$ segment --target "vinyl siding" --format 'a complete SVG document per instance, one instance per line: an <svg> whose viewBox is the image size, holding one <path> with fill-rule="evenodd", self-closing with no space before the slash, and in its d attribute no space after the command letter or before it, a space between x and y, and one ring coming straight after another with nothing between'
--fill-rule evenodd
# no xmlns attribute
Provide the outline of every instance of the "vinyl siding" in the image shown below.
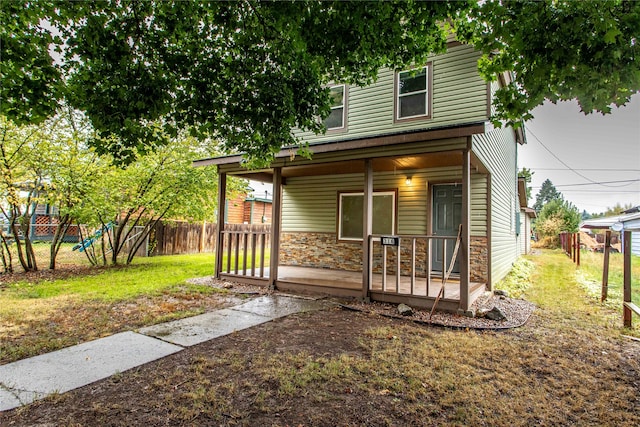
<svg viewBox="0 0 640 427"><path fill-rule="evenodd" d="M343 174L339 175L288 178L287 183L283 188L283 219L282 228L284 232L317 232L334 233L337 229L338 192L347 191L361 192L364 184L363 174ZM424 170L413 170L398 172L386 172L374 174L374 191L397 190L397 233L402 234L426 235L428 231L428 182L455 182L461 180L461 167L443 167ZM472 177L472 219L471 234L478 236L486 236L486 177L475 173ZM407 174L412 177L411 185L407 186L405 181Z"/></svg>
<svg viewBox="0 0 640 427"><path fill-rule="evenodd" d="M488 169L491 175L490 211L491 247L491 279L494 284L504 277L510 270L519 253L518 241L515 231L515 213L519 206L517 202L517 172L516 161L517 151L515 135L511 128L501 128L482 135L473 135L473 151Z"/></svg>
<svg viewBox="0 0 640 427"><path fill-rule="evenodd" d="M640 256L640 232L633 232L632 235L632 251L631 249L632 254L637 255L635 256Z"/></svg>
<svg viewBox="0 0 640 427"><path fill-rule="evenodd" d="M486 121L488 104L487 85L477 72L477 61L481 55L468 45L458 45L450 48L446 54L430 57L432 78L431 118L394 123L394 86L395 72L390 69L380 69L377 82L365 87L349 87L347 103L347 115L348 131L323 135L316 135L295 129L293 133L310 143L334 141L415 130Z"/></svg>

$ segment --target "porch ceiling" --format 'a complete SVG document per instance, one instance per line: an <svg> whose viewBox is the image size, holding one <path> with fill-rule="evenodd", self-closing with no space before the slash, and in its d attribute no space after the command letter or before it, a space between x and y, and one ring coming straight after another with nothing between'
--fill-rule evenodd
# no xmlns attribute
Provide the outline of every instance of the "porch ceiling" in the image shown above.
<svg viewBox="0 0 640 427"><path fill-rule="evenodd" d="M430 153L406 156L378 158L373 159L373 168L375 172L396 171L420 169L461 165L462 163L462 154L460 151L450 152ZM282 174L283 178L356 173L364 173L364 163L362 159L353 160L282 167ZM249 172L236 175L244 178L258 180L265 182L271 182L271 171L262 171L258 174Z"/></svg>

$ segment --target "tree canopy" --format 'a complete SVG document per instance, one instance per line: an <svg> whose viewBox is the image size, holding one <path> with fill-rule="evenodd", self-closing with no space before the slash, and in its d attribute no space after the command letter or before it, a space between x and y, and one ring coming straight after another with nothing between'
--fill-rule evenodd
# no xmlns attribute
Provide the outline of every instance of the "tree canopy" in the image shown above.
<svg viewBox="0 0 640 427"><path fill-rule="evenodd" d="M545 205L550 202L556 200L564 200L562 193L560 193L549 179L547 179L543 182L539 191L536 196L536 200L533 207L536 212L540 213Z"/></svg>
<svg viewBox="0 0 640 427"><path fill-rule="evenodd" d="M266 165L282 147L299 143L290 130L294 127L322 133L321 118L329 114L330 100L326 84L334 80L362 86L375 80L379 67L399 69L424 61L428 54L444 52L449 30L454 30L461 41L474 44L484 55L478 66L487 79L494 79L499 72L514 71L513 80L496 95L497 107L496 120L514 124L531 117L529 111L543 102L577 98L584 112L609 112L611 104L623 105L640 86L640 60L637 39L640 22L640 2L613 0L604 2L544 1L427 2L409 1L372 2L310 1L276 2L124 1L79 2L4 0L0 9L1 87L0 113L19 123L34 123L53 115L61 99L87 114L98 134L92 143L100 153L110 153L125 164L162 143L150 122L161 123L164 132L174 137L182 129L219 139L228 151L245 152L251 166Z"/></svg>

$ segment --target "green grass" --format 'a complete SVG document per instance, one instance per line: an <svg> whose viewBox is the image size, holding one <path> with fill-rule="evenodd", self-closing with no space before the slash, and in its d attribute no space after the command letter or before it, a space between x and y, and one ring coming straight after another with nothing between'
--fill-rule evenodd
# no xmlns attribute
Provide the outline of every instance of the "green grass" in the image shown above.
<svg viewBox="0 0 640 427"><path fill-rule="evenodd" d="M212 254L193 254L192 255L166 256L135 259L132 265L124 267L114 267L104 268L102 272L98 274L59 280L45 281L34 283L23 281L9 284L3 293L3 297L11 297L19 299L36 299L51 298L62 296L74 296L81 299L99 299L105 301L118 301L143 295L156 294L169 287L179 284L183 284L186 279L203 276L213 275L214 261Z"/></svg>
<svg viewBox="0 0 640 427"><path fill-rule="evenodd" d="M580 283L586 290L588 294L596 298L600 298L601 294L604 259L604 255L601 253L582 251L578 279ZM622 300L623 290L623 254L617 253L610 254L607 303L611 306L619 306ZM640 305L640 257L632 255L631 260L632 269L631 278L632 301L637 305Z"/></svg>
<svg viewBox="0 0 640 427"><path fill-rule="evenodd" d="M214 258L212 254L195 254L136 259L131 266L96 268L87 275L50 280L29 281L25 280L0 285L0 340L3 344L0 348L0 364L39 354L110 334L172 319L195 315L211 308L219 308L220 300L215 294L221 291L209 286L186 283L187 279L212 275L214 267Z"/></svg>

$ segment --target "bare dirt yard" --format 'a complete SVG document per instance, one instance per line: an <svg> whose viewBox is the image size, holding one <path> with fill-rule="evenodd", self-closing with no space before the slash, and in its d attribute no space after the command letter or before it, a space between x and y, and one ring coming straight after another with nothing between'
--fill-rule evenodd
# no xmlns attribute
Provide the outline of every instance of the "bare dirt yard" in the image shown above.
<svg viewBox="0 0 640 427"><path fill-rule="evenodd" d="M625 337L618 318L596 303L585 302L580 290L567 276L533 289L527 296L539 306L524 326L500 331L448 328L337 307L323 311L292 315L192 347L160 360L61 395L55 395L22 408L0 414L1 426L220 426L434 426L640 426L640 342ZM568 310L561 298L543 299L560 289L565 299L579 301L580 307ZM567 262L559 256L547 263L550 269Z"/></svg>

